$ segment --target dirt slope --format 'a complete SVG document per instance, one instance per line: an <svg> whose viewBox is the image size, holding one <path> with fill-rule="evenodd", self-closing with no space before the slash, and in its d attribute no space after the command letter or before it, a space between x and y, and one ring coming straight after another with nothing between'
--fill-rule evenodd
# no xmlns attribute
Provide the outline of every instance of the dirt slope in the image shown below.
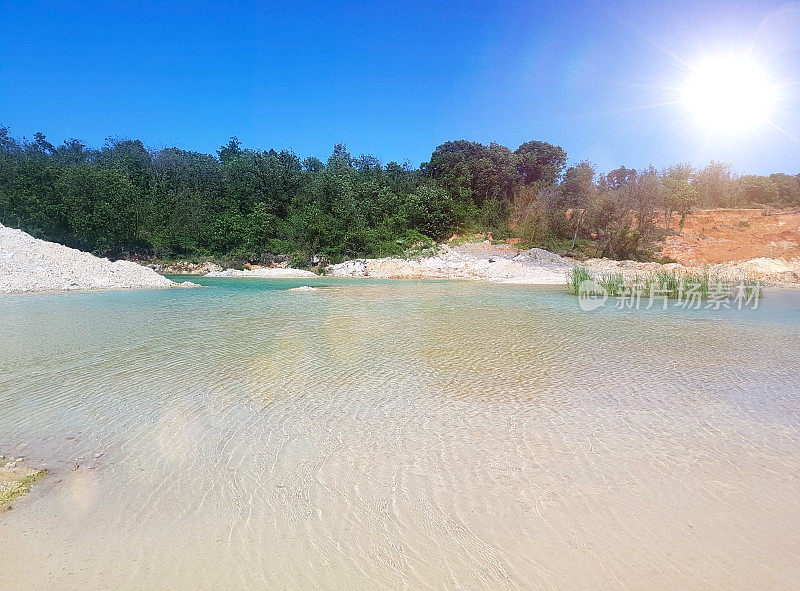
<svg viewBox="0 0 800 591"><path fill-rule="evenodd" d="M699 210L690 214L686 221L681 235L667 237L661 254L671 258L684 265L691 265L746 260L763 257L789 260L800 257L800 210L723 209ZM672 224L673 229L678 228L678 218L674 217Z"/></svg>

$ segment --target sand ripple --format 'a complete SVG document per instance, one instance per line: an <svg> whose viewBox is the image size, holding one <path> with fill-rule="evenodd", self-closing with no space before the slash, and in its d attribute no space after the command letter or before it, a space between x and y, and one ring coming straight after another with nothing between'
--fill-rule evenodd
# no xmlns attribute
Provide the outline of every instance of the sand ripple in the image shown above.
<svg viewBox="0 0 800 591"><path fill-rule="evenodd" d="M318 588L335 589L792 588L800 576L800 423L797 294L775 292L757 312L580 312L572 299L553 289L447 282L407 283L322 280L313 298L285 291L301 281L201 279L208 289L22 296L0 298L0 450L51 468L54 474L0 520L0 588Z"/></svg>

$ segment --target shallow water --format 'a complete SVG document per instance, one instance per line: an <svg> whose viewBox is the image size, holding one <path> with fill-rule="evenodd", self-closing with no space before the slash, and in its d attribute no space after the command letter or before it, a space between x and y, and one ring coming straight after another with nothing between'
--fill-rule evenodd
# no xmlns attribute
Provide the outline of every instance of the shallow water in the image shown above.
<svg viewBox="0 0 800 591"><path fill-rule="evenodd" d="M800 292L771 292L757 310L599 310L588 314L558 289L457 282L317 280L318 292L285 292L309 280L203 279L204 289L0 296L0 452L52 469L49 477L0 518L0 589L114 589L322 588L331 589L796 588L800 570Z"/></svg>

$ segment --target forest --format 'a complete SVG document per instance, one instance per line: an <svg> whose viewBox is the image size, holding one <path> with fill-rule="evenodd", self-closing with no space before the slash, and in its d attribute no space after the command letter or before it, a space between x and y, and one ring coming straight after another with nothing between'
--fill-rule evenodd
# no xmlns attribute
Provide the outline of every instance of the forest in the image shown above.
<svg viewBox="0 0 800 591"><path fill-rule="evenodd" d="M420 167L394 162L383 163L369 154L351 155L344 144L337 144L325 162L313 156L302 158L290 150L259 150L244 148L235 136L212 155L175 148L149 149L138 139L109 139L97 150L73 138L55 146L40 132L31 139L15 139L7 127L0 126L0 223L25 230L35 236L112 258L152 258L164 260L206 258L263 264L287 255L295 265L307 266L358 257L396 255L455 236L491 232L494 239L518 238L521 245L619 258L650 259L656 243L667 232L679 232L692 208L790 206L800 205L800 175L776 173L769 176L737 175L728 164L713 162L701 169L682 163L662 170L619 168L602 174L589 161L569 165L565 149L543 141L527 141L514 150L499 144L457 140L440 144Z"/></svg>

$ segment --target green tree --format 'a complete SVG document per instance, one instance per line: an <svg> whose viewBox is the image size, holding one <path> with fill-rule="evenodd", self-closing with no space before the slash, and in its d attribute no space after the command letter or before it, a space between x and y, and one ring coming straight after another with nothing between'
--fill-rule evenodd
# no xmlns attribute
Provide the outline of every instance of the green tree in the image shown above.
<svg viewBox="0 0 800 591"><path fill-rule="evenodd" d="M778 200L780 195L778 186L768 177L751 175L745 175L740 178L738 183L740 192L747 203L756 205L763 204L773 204Z"/></svg>
<svg viewBox="0 0 800 591"><path fill-rule="evenodd" d="M474 206L478 209L486 200L501 200L512 201L516 182L513 156L508 148L493 143L488 146L475 142L460 140L448 142L437 147L429 162L423 164L421 169L447 191L450 197L466 206Z"/></svg>
<svg viewBox="0 0 800 591"><path fill-rule="evenodd" d="M453 232L455 225L455 219L452 201L447 192L440 188L433 186L423 186L418 187L416 191L408 196L401 207L401 214L408 228L415 230L435 240L442 240L448 238Z"/></svg>
<svg viewBox="0 0 800 591"><path fill-rule="evenodd" d="M776 185L778 192L778 197L777 199L780 204L787 204L795 205L800 202L800 182L797 177L781 173L777 173L769 175L769 179Z"/></svg>
<svg viewBox="0 0 800 591"><path fill-rule="evenodd" d="M241 151L241 143L236 136L233 136L226 145L221 146L217 153L221 162L226 163L236 157Z"/></svg>
<svg viewBox="0 0 800 591"><path fill-rule="evenodd" d="M135 187L121 171L110 168L78 166L66 169L55 184L56 192L63 197L61 215L65 219L68 231L62 240L67 244L84 250L93 250L102 254L120 255L136 245L135 226L136 222L135 203Z"/></svg>
<svg viewBox="0 0 800 591"><path fill-rule="evenodd" d="M698 192L698 204L702 207L731 207L736 203L737 193L736 181L730 164L712 161L709 165L694 174L694 185Z"/></svg>
<svg viewBox="0 0 800 591"><path fill-rule="evenodd" d="M663 206L665 214L665 227L668 232L671 227L671 220L673 212L677 212L680 216L679 225L681 232L686 219L691 210L697 202L698 192L692 183L694 168L688 164L670 166L663 175Z"/></svg>
<svg viewBox="0 0 800 591"><path fill-rule="evenodd" d="M537 184L547 186L554 185L559 179L566 165L567 155L563 148L541 141L529 141L520 145L514 153L515 157L516 170L522 182L527 185Z"/></svg>

